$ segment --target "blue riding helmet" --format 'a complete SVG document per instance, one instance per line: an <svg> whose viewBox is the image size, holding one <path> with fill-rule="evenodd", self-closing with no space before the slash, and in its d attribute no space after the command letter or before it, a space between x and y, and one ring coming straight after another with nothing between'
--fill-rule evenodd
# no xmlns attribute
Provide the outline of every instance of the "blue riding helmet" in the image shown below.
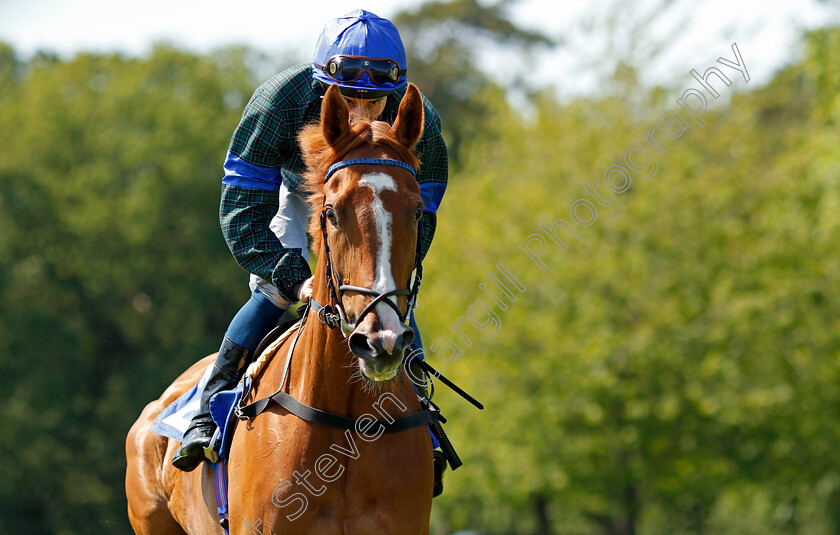
<svg viewBox="0 0 840 535"><path fill-rule="evenodd" d="M406 55L398 30L390 21L365 10L358 9L327 23L322 32L315 49L313 71L313 78L327 85L338 84L342 94L355 98L372 99L388 95L406 84Z"/></svg>

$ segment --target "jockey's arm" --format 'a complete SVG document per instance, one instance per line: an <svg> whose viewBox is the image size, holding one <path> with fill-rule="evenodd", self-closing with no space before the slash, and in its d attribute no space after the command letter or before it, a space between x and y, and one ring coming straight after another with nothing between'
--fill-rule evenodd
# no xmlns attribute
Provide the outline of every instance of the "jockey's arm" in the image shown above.
<svg viewBox="0 0 840 535"><path fill-rule="evenodd" d="M298 248L285 249L269 226L278 209L278 191L255 189L223 183L220 207L220 221L224 238L238 264L246 270L259 276L275 285L283 298L291 302L297 302L297 287L311 275L310 267Z"/></svg>
<svg viewBox="0 0 840 535"><path fill-rule="evenodd" d="M273 101L275 94L268 86L268 81L256 91L246 107L241 120L235 131L225 160L220 209L220 223L225 240L235 259L244 269L275 285L283 298L291 302L298 301L298 288L312 273L300 249L283 247L279 239L270 228L270 222L277 212L279 204L278 192L282 181L280 165L294 150L295 137L283 130L294 127L284 117Z"/></svg>
<svg viewBox="0 0 840 535"><path fill-rule="evenodd" d="M421 261L427 254L435 233L437 221L436 213L444 195L448 180L448 153L446 145L441 134L441 124L439 116L428 100L424 98L424 110L425 116L424 133L415 150L421 157L421 166L417 177L420 187L424 208L423 216L419 223L420 244L420 255Z"/></svg>

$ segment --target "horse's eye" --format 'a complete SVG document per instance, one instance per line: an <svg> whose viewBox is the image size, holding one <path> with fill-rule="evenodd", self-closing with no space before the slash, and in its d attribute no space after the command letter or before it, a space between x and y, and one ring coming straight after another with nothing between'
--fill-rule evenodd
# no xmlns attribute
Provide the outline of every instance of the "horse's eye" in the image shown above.
<svg viewBox="0 0 840 535"><path fill-rule="evenodd" d="M325 211L326 218L334 225L337 223L337 216L333 208L331 207L327 207Z"/></svg>
<svg viewBox="0 0 840 535"><path fill-rule="evenodd" d="M415 221L419 221L422 218L423 214L422 208L418 207L415 212L414 219L415 217Z"/></svg>

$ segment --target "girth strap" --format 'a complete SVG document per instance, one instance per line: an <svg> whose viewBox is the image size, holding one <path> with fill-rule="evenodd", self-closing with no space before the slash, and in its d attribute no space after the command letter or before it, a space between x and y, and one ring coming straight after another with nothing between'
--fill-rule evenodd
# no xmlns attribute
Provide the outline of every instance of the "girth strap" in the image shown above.
<svg viewBox="0 0 840 535"><path fill-rule="evenodd" d="M271 396L264 398L242 408L238 415L240 419L253 418L266 410L272 401L276 403L292 414L306 421L317 424L344 430L358 430L357 424L360 420L364 421L365 428L378 430L382 427L385 433L395 433L438 422L438 412L430 409L423 410L400 418L371 421L367 418L361 419L354 419L320 410L305 404L284 392L277 392Z"/></svg>

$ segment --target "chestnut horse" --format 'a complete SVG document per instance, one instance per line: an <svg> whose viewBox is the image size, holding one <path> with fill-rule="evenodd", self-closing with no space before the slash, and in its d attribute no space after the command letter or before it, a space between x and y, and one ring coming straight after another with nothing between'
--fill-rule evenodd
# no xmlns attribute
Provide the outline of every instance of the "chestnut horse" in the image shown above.
<svg viewBox="0 0 840 535"><path fill-rule="evenodd" d="M423 132L423 102L418 90L410 83L393 126L381 121L349 120L348 109L335 85L324 96L320 124L305 126L299 138L307 168L306 178L313 215L310 229L318 259L312 301L329 305L341 314L344 330L330 328L310 306L285 375L284 369L290 341L282 343L256 378L245 402L268 396L282 389L305 405L350 418L386 413L393 418L422 411L413 387L401 365L414 333L405 324L409 293L403 285L412 278L422 202L413 171L419 163L411 151ZM433 464L431 439L425 425L398 432L376 435L370 429L352 432L305 421L273 403L260 416L236 424L228 463L230 534L428 534L432 498ZM158 399L147 406L128 434L126 488L129 518L135 533L146 535L193 534L221 534L213 487L213 471L204 462L201 469L185 474L169 464L178 442L147 431L161 410L195 384L215 356L211 355L190 367Z"/></svg>

